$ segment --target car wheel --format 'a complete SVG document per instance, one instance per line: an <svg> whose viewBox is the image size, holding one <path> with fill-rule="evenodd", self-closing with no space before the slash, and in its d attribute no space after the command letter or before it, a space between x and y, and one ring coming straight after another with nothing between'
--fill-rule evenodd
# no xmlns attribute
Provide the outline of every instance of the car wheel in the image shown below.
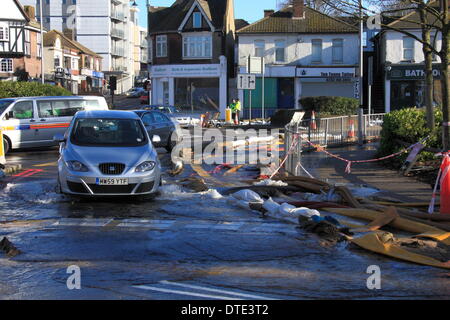
<svg viewBox="0 0 450 320"><path fill-rule="evenodd" d="M4 136L3 138L4 154L7 154L10 150L10 145L8 139L7 140Z"/></svg>

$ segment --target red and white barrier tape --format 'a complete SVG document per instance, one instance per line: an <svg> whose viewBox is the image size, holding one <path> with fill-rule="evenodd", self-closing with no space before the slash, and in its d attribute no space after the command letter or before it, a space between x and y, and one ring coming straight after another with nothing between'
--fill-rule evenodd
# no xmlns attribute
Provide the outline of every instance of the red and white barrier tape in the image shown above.
<svg viewBox="0 0 450 320"><path fill-rule="evenodd" d="M299 136L298 134L294 134L292 143L289 149L284 158L279 166L269 178L270 179L272 179L279 171L287 160L289 156L293 151L297 145L299 141Z"/></svg>
<svg viewBox="0 0 450 320"><path fill-rule="evenodd" d="M310 145L315 148L318 148L319 151L322 151L328 155L332 157L347 163L347 165L345 171L348 174L352 173L351 172L351 168L352 164L357 163L369 163L381 161L396 157L402 154L407 152L411 149L413 149L416 145L420 144L429 138L427 137L421 141L408 147L396 153L383 157L374 159L364 160L349 160L333 154L329 152L323 148L314 144L310 141L305 139L306 142Z"/></svg>

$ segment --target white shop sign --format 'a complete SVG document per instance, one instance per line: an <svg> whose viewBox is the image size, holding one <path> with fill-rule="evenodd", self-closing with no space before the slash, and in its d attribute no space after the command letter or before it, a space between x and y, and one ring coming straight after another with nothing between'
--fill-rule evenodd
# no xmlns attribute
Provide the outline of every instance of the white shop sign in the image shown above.
<svg viewBox="0 0 450 320"><path fill-rule="evenodd" d="M333 78L344 78L355 77L355 68L297 68L297 77L312 77Z"/></svg>
<svg viewBox="0 0 450 320"><path fill-rule="evenodd" d="M199 64L197 65L170 65L152 66L150 72L150 76L154 78L171 77L221 77L221 68L220 64Z"/></svg>

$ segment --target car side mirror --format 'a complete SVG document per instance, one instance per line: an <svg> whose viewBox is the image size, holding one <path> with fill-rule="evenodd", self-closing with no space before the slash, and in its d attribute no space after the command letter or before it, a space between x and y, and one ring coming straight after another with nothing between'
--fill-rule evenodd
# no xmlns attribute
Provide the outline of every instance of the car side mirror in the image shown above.
<svg viewBox="0 0 450 320"><path fill-rule="evenodd" d="M155 143L160 143L161 141L161 139L159 135L154 135L152 138L152 142Z"/></svg>
<svg viewBox="0 0 450 320"><path fill-rule="evenodd" d="M64 135L60 134L56 134L53 138L53 141L59 143L67 142L66 141L66 139Z"/></svg>
<svg viewBox="0 0 450 320"><path fill-rule="evenodd" d="M7 112L4 117L5 120L9 120L13 118L14 118L14 112L12 111L8 112Z"/></svg>

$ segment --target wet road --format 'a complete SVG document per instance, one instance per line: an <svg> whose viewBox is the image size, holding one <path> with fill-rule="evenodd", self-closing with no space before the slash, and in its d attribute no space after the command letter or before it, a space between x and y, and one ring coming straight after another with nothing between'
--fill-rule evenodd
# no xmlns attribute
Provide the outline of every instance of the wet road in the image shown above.
<svg viewBox="0 0 450 320"><path fill-rule="evenodd" d="M8 163L21 163L24 170L2 184L0 211L0 237L7 236L23 253L12 259L0 254L0 299L250 299L379 298L450 298L450 277L448 271L400 262L353 248L344 243L335 247L321 246L317 238L298 229L294 225L261 216L232 205L214 190L224 185L211 185L211 191L194 194L180 188L176 180L196 174L195 168L187 167L181 177L173 178L165 175L161 195L151 202L137 202L131 199L113 200L77 200L57 194L55 188L57 150L19 151L8 155ZM374 291L367 289L367 269L371 264L380 266L382 273L382 289ZM68 277L67 268L73 264L81 268L81 290L68 290L66 283ZM163 152L159 155L166 170L169 166L168 155ZM206 177L208 181L220 181L219 177ZM239 175L229 179L236 181Z"/></svg>

